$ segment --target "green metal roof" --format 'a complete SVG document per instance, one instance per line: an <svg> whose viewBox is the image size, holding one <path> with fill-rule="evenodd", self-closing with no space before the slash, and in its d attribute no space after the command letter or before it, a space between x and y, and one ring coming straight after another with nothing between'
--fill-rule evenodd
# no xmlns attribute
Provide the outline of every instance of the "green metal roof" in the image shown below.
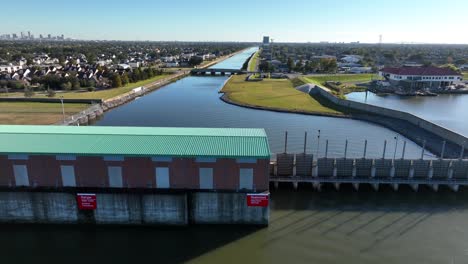
<svg viewBox="0 0 468 264"><path fill-rule="evenodd" d="M55 155L59 154L86 155L110 155L145 156L197 157L242 158L248 157L257 158L270 158L270 152L267 137L264 129L201 128L168 128L83 126L79 127L73 126L20 126L0 125L0 154L28 154L33 155L46 154Z"/></svg>

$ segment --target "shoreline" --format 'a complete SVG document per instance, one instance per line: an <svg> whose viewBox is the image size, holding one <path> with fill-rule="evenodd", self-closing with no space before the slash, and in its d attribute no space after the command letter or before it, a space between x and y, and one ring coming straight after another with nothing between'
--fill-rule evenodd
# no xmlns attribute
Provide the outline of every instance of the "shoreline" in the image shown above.
<svg viewBox="0 0 468 264"><path fill-rule="evenodd" d="M219 93L223 95L219 98L225 103L241 107L257 110L285 113L306 115L322 117L339 118L343 118L357 120L370 123L379 126L389 129L405 137L421 147L435 155L440 157L442 152L441 143L445 139L431 132L416 126L407 121L396 118L391 118L361 111L355 111L352 109L348 109L355 113L340 115L338 115L327 113L304 111L294 111L272 107L257 106L235 101L229 98L229 93L221 92L222 88ZM454 144L450 142L447 142L444 157L456 159L460 157L460 149ZM426 142L422 140L426 138ZM464 157L468 157L466 153ZM228 79L225 84L230 80Z"/></svg>
<svg viewBox="0 0 468 264"><path fill-rule="evenodd" d="M133 101L137 98L142 97L150 93L165 87L170 84L186 77L190 76L190 71L183 71L153 83L151 83L141 87L143 89L137 92L132 91L104 100L99 104L90 106L90 107L80 112L66 118L65 121L60 121L54 124L56 125L65 125L69 126L74 125L86 125L104 115L104 113ZM245 51L252 47L249 47L217 59L200 68L208 68Z"/></svg>

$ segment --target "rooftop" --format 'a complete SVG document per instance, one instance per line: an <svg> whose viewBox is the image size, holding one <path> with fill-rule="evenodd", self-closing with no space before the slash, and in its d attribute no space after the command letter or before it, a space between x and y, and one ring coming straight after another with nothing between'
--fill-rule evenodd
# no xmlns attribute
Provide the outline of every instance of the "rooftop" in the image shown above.
<svg viewBox="0 0 468 264"><path fill-rule="evenodd" d="M431 66L427 66L429 67L410 67L388 68L384 68L380 71L382 72L389 73L397 75L403 75L408 76L406 75L415 76L461 76L461 74L448 68L442 68Z"/></svg>
<svg viewBox="0 0 468 264"><path fill-rule="evenodd" d="M139 127L108 127L86 126L79 127L67 126L20 126L0 125L0 154L58 155L70 154L75 155L114 155L137 156L203 157L234 158L248 157L253 158L270 158L270 152L267 137L264 129L201 128L161 128Z"/></svg>

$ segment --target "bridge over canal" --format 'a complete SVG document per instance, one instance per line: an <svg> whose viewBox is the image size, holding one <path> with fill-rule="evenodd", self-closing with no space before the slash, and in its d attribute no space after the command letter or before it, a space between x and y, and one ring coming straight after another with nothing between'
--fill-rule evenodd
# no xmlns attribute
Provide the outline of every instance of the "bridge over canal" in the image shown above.
<svg viewBox="0 0 468 264"><path fill-rule="evenodd" d="M201 69L195 69L191 70L191 75L223 75L230 74L228 75L239 74L245 74L258 73L256 72L252 72L246 71L239 69L225 69L221 68L217 69L209 68L205 68Z"/></svg>

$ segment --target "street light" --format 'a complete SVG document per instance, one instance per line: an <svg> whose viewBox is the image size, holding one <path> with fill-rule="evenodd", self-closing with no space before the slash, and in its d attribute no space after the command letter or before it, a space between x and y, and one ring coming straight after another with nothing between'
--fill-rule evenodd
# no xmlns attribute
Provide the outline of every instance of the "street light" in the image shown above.
<svg viewBox="0 0 468 264"><path fill-rule="evenodd" d="M63 96L60 96L60 98L62 109L63 119L63 123L65 123L65 114L64 105L63 98L64 100Z"/></svg>

